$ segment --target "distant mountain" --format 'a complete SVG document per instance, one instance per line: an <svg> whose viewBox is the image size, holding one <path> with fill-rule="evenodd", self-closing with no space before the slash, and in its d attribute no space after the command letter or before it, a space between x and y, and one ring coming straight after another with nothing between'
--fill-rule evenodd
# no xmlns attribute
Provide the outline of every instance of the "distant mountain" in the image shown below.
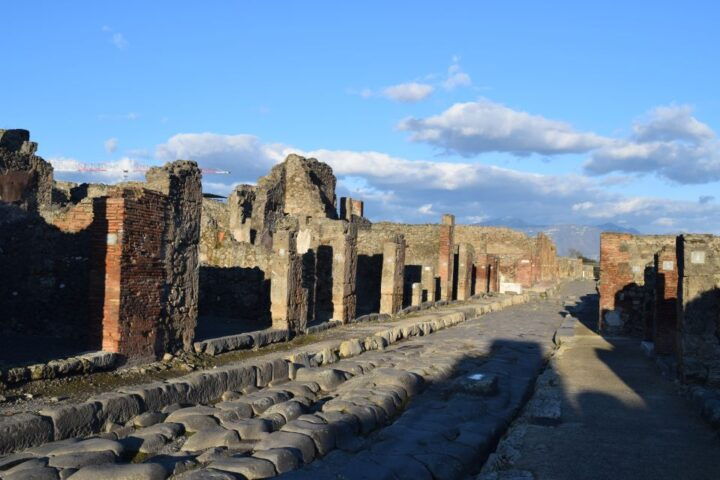
<svg viewBox="0 0 720 480"><path fill-rule="evenodd" d="M541 232L546 234L553 239L561 256L568 256L574 250L579 252L584 256L595 260L599 259L600 239L600 233L607 231L635 234L641 234L637 229L627 228L611 223L606 223L594 226L569 224L551 225L532 225L520 219L508 217L502 217L485 221L477 225L490 226L502 226L522 231L529 235L534 236Z"/></svg>

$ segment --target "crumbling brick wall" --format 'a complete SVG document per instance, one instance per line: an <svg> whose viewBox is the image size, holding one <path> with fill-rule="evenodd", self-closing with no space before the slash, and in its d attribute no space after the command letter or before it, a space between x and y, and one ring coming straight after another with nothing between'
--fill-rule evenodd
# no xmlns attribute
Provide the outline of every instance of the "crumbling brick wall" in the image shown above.
<svg viewBox="0 0 720 480"><path fill-rule="evenodd" d="M646 330L645 320L652 314L654 295L652 288L646 288L646 282L653 279L652 271L657 253L664 247L672 247L675 243L675 236L643 236L620 233L601 233L601 239L599 291L600 295L600 329L606 333L640 335Z"/></svg>

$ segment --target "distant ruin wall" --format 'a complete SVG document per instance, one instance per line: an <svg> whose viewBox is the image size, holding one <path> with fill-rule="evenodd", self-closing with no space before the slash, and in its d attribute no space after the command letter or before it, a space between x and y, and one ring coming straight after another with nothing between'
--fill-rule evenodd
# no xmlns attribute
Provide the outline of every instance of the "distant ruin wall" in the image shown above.
<svg viewBox="0 0 720 480"><path fill-rule="evenodd" d="M384 222L379 222L358 230L358 250L360 254L373 255L382 253L382 245L398 234L402 234L405 238L407 244L406 257L406 265L432 265L438 272L438 252L440 224L403 224ZM454 243L466 243L471 245L476 255L491 254L498 256L501 264L509 267L518 259L524 255L530 255L534 247L534 240L521 232L515 231L507 228L466 225L456 225L454 231Z"/></svg>
<svg viewBox="0 0 720 480"><path fill-rule="evenodd" d="M656 254L664 247L673 247L675 243L675 236L646 236L621 233L602 233L601 238L599 291L600 295L600 329L608 333L642 335L646 328L645 321L651 314L654 300L651 288L646 288L646 282L653 279L652 272Z"/></svg>

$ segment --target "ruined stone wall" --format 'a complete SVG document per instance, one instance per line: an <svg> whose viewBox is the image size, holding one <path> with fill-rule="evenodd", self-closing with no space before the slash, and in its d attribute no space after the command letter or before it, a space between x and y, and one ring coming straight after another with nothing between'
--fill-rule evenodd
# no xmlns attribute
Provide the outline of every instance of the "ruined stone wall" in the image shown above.
<svg viewBox="0 0 720 480"><path fill-rule="evenodd" d="M180 349L190 350L198 315L199 283L199 251L202 199L201 172L195 162L179 160L147 171L147 188L157 190L168 197L166 212L162 225L164 229L163 236L164 261L166 273L162 320L163 326L159 340L165 351L174 351Z"/></svg>
<svg viewBox="0 0 720 480"><path fill-rule="evenodd" d="M557 253L555 245L549 237L543 233L539 233L536 237L533 252L533 256L532 260L535 265L536 274L533 283L538 282L551 282L557 280L558 276Z"/></svg>
<svg viewBox="0 0 720 480"><path fill-rule="evenodd" d="M14 205L28 212L38 212L49 207L52 202L53 174L52 166L47 162L34 154L37 148L37 144L30 141L30 131L20 129L6 130L0 129L0 202Z"/></svg>
<svg viewBox="0 0 720 480"><path fill-rule="evenodd" d="M578 279L583 278L583 260L579 258L561 257L557 257L558 278L563 279Z"/></svg>
<svg viewBox="0 0 720 480"><path fill-rule="evenodd" d="M362 255L376 255L382 253L382 245L395 235L401 234L405 237L407 245L406 260L407 265L432 265L437 270L440 224L403 224L384 222L378 222L359 230L358 239L358 252ZM471 245L476 255L490 254L495 255L499 258L500 264L511 269L516 260L525 255L531 255L535 241L523 233L506 228L465 225L456 225L454 232L454 243L467 243Z"/></svg>
<svg viewBox="0 0 720 480"><path fill-rule="evenodd" d="M677 348L677 312L678 306L677 302L679 278L677 260L677 246L665 246L655 255L654 272L655 299L653 307L653 315L651 324L646 326L646 338L654 341L655 352L662 355L676 354Z"/></svg>
<svg viewBox="0 0 720 480"><path fill-rule="evenodd" d="M600 330L610 333L618 333L640 335L645 331L645 319L652 315L654 296L652 288L646 288L646 283L654 278L652 274L656 254L664 247L673 247L675 243L675 236L647 236L618 233L602 233L601 238L599 294L600 292Z"/></svg>
<svg viewBox="0 0 720 480"><path fill-rule="evenodd" d="M709 235L683 235L678 237L677 254L679 273L679 337L678 342L681 377L687 382L701 383L714 388L720 387L720 237Z"/></svg>

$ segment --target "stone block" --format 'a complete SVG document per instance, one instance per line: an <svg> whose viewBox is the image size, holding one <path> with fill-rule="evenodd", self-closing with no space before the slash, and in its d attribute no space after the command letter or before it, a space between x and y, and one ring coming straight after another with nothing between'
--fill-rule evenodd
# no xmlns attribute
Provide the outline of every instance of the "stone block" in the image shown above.
<svg viewBox="0 0 720 480"><path fill-rule="evenodd" d="M101 426L98 416L100 412L99 404L92 402L78 404L66 405L53 408L43 408L39 413L44 416L48 417L52 420L54 433L52 437L56 440L61 440L73 437L90 435L99 431Z"/></svg>
<svg viewBox="0 0 720 480"><path fill-rule="evenodd" d="M0 416L0 454L5 454L22 449L36 446L53 440L54 436L54 430L52 421L48 418L28 413L20 413L14 415L4 416Z"/></svg>

